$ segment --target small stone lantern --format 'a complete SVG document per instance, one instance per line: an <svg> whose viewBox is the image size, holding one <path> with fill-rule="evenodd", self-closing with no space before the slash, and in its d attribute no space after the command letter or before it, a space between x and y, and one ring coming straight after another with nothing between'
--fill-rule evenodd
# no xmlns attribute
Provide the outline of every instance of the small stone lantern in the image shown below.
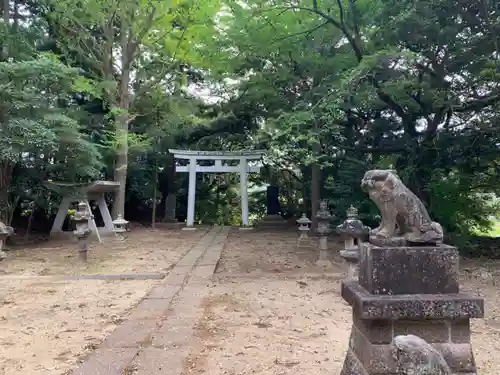
<svg viewBox="0 0 500 375"><path fill-rule="evenodd" d="M125 239L125 234L127 231L126 226L129 222L124 219L123 218L121 214L118 214L117 218L113 222L115 235L122 241L126 240Z"/></svg>
<svg viewBox="0 0 500 375"><path fill-rule="evenodd" d="M84 202L80 202L77 207L77 212L72 217L72 219L75 223L76 230L73 231L74 236L77 238L79 247L78 251L80 259L86 262L88 254L88 238L92 231L89 226L89 220L93 219L93 215L89 212L87 204Z"/></svg>
<svg viewBox="0 0 500 375"><path fill-rule="evenodd" d="M340 251L340 255L348 264L348 274L347 278L350 280L357 278L359 257L360 251L363 244L363 237L369 234L370 228L364 225L358 217L358 210L351 205L346 212L347 218L343 223L336 227L336 231L344 237L345 245L345 249ZM356 239L357 246L353 243Z"/></svg>
<svg viewBox="0 0 500 375"><path fill-rule="evenodd" d="M298 225L299 223L299 228L298 228L300 235L298 239L298 243L299 245L302 240L304 240L308 239L308 233L310 229L311 220L307 218L305 213L303 213L300 219L297 220Z"/></svg>
<svg viewBox="0 0 500 375"><path fill-rule="evenodd" d="M317 232L320 236L319 245L319 250L328 250L327 239L327 235L331 233L330 222L332 216L328 209L328 203L325 199L321 200L319 205L319 209L316 215L317 223Z"/></svg>
<svg viewBox="0 0 500 375"><path fill-rule="evenodd" d="M6 258L7 254L3 251L3 247L6 240L9 236L13 235L14 231L12 227L8 226L7 226L1 222L0 223L0 261Z"/></svg>

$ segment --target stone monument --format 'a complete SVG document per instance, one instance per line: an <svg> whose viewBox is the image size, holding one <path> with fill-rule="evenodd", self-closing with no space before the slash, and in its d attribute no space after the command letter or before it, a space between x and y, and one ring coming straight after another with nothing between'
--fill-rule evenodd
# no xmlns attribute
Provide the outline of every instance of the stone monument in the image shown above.
<svg viewBox="0 0 500 375"><path fill-rule="evenodd" d="M287 220L283 219L281 215L282 210L281 205L279 199L279 186L271 185L266 188L266 206L267 210L266 215L259 221L258 226L259 228L267 230L279 230L285 227L289 224Z"/></svg>
<svg viewBox="0 0 500 375"><path fill-rule="evenodd" d="M484 300L459 292L459 256L456 248L442 244L443 233L440 225L431 220L422 202L404 186L393 170L374 170L366 172L361 184L381 210L381 225L370 233L369 243L364 243L360 250L359 279L342 282L342 297L353 307L352 316L353 322L349 344L341 375L398 375L407 373L408 361L402 360L394 352L401 354L408 342L396 337L403 335L413 335L430 344L443 358L453 375L477 374L471 342L470 319L484 317ZM441 370L423 373L431 375L449 375L444 364ZM410 373L416 374L414 367Z"/></svg>
<svg viewBox="0 0 500 375"><path fill-rule="evenodd" d="M75 222L76 228L73 233L76 238L78 242L78 250L79 256L83 261L87 261L88 247L88 238L92 231L89 226L89 222L93 217L89 210L88 204L85 202L80 202L78 205L78 209L72 219Z"/></svg>

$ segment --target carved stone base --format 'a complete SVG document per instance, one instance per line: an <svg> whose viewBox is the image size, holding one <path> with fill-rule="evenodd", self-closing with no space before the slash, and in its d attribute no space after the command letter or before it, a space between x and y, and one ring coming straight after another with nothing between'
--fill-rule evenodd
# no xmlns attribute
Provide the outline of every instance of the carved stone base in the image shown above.
<svg viewBox="0 0 500 375"><path fill-rule="evenodd" d="M422 338L441 352L454 374L476 374L476 366L470 340L470 318L483 317L483 299L458 294L452 295L441 294L412 296L408 295L390 296L374 295L370 294L356 282L347 282L342 284L342 297L353 306L353 322L348 352L346 357L341 375L400 375L393 353L393 347L391 343L395 336L412 334Z"/></svg>
<svg viewBox="0 0 500 375"><path fill-rule="evenodd" d="M458 254L456 249L451 246L383 248L368 245L361 248L359 281L346 281L342 283L342 296L353 308L352 317L353 321L348 349L341 375L399 375L403 373L398 367L392 342L397 335L415 335L426 341L442 354L454 375L473 375L477 373L473 352L470 341L470 319L484 317L484 299L460 293L458 286Z"/></svg>
<svg viewBox="0 0 500 375"><path fill-rule="evenodd" d="M266 230L280 230L289 225L289 222L286 220L280 215L268 215L264 217L256 224L256 228Z"/></svg>

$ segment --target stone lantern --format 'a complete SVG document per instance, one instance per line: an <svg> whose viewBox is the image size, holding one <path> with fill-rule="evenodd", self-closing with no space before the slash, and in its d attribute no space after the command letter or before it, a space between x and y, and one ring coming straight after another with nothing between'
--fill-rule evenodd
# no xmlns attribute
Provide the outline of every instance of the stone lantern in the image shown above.
<svg viewBox="0 0 500 375"><path fill-rule="evenodd" d="M297 220L298 225L299 223L299 228L298 228L300 235L298 239L298 243L302 242L300 241L308 239L308 233L310 229L311 220L307 218L305 213L303 213L300 219Z"/></svg>
<svg viewBox="0 0 500 375"><path fill-rule="evenodd" d="M328 250L327 239L327 235L331 233L330 222L332 216L328 209L328 203L325 199L321 200L319 205L319 209L316 215L317 225L317 232L320 236L319 245L319 250Z"/></svg>
<svg viewBox="0 0 500 375"><path fill-rule="evenodd" d="M77 207L77 212L72 217L72 219L75 223L76 228L73 232L74 236L77 238L79 247L78 251L80 259L86 261L88 254L88 238L92 231L89 226L89 220L93 219L93 215L89 212L87 203L83 202L80 202Z"/></svg>
<svg viewBox="0 0 500 375"><path fill-rule="evenodd" d="M0 260L1 260L5 259L7 255L5 254L7 253L3 252L3 247L7 237L11 236L14 232L13 228L9 226L7 226L1 222L0 223Z"/></svg>
<svg viewBox="0 0 500 375"><path fill-rule="evenodd" d="M117 219L113 220L114 231L116 235L120 240L124 241L125 239L125 234L127 231L126 226L129 222L124 219L123 218L121 214L118 214Z"/></svg>
<svg viewBox="0 0 500 375"><path fill-rule="evenodd" d="M364 225L358 217L358 210L351 205L346 212L347 218L343 223L336 227L336 231L344 237L345 245L344 250L340 250L340 256L348 263L348 279L353 279L357 278L359 257L360 250L363 244L363 238L369 234L370 228ZM358 246L355 246L354 240L356 240Z"/></svg>

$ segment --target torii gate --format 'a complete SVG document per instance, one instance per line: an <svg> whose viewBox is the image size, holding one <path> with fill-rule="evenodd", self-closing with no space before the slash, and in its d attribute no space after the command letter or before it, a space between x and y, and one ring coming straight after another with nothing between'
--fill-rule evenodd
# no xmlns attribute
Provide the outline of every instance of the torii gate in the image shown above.
<svg viewBox="0 0 500 375"><path fill-rule="evenodd" d="M240 189L242 216L242 229L249 228L248 223L248 216L249 212L248 205L248 173L259 173L261 166L248 166L248 160L259 160L265 152L265 150L260 150L233 152L199 151L170 149L169 152L173 154L176 159L188 159L190 163L186 166L176 166L176 172L189 172L189 178L187 221L185 230L193 230L194 228L196 189L196 172L215 173L240 173ZM197 160L215 160L214 166L199 166ZM239 166L230 166L222 163L223 160L239 160Z"/></svg>

